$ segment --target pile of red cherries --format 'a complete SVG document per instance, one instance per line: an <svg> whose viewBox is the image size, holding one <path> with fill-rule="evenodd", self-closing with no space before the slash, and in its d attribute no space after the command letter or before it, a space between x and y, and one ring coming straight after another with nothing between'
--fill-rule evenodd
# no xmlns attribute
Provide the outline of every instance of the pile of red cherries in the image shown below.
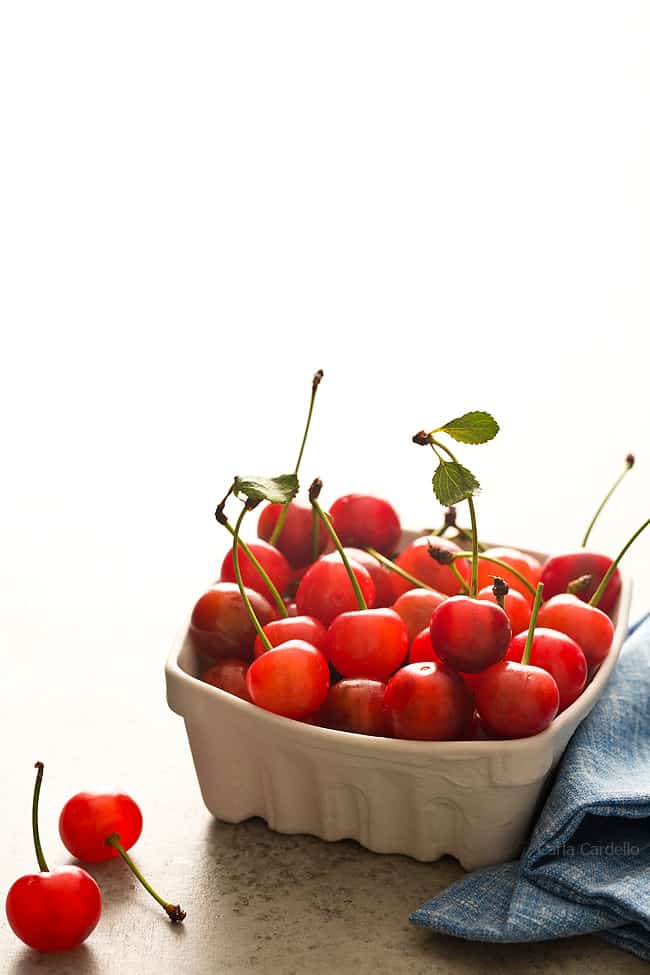
<svg viewBox="0 0 650 975"><path fill-rule="evenodd" d="M520 738L538 734L578 698L609 652L614 634L613 618L622 585L617 561L648 522L639 529L616 560L585 548L544 560L512 548L483 548L478 539L473 498L480 485L440 438L444 434L466 445L482 443L494 436L499 428L489 414L474 412L413 438L415 443L432 448L439 464L432 481L438 501L450 502L442 528L405 541L398 515L390 501L364 494L348 494L334 501L326 513L319 501L322 484L318 479L311 484L308 504L295 500L299 462L293 475L275 479L237 479L217 510L217 520L230 531L234 543L223 559L219 581L200 597L192 612L189 635L202 660L201 680L280 716L345 732L429 741ZM266 498L257 523L258 539L247 544L239 537L244 516ZM472 528L457 529L453 504L468 501ZM224 511L231 495L244 502L234 528ZM633 458L627 457L625 472L632 467Z"/></svg>

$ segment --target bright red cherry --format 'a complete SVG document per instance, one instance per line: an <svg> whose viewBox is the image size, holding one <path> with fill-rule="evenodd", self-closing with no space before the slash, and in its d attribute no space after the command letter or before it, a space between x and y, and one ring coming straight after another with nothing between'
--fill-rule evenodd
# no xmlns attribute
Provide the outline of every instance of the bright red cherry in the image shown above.
<svg viewBox="0 0 650 975"><path fill-rule="evenodd" d="M336 533L344 546L363 548L373 548L388 556L397 549L401 533L400 520L393 506L387 501L373 496L361 494L348 494L336 500L329 510Z"/></svg>
<svg viewBox="0 0 650 975"><path fill-rule="evenodd" d="M337 552L330 556L323 556L307 570L299 585L296 595L297 610L300 615L316 616L326 627L341 613L358 609L358 602L344 564ZM352 560L351 567L360 587L367 605L373 607L375 591L371 576L361 565Z"/></svg>
<svg viewBox="0 0 650 975"><path fill-rule="evenodd" d="M139 807L130 796L120 793L97 793L81 792L72 797L64 806L59 819L59 830L63 843L72 855L85 862L91 863L104 861L120 855L116 849L106 844L106 838L118 832L123 848L128 849L135 844L142 831L142 815Z"/></svg>
<svg viewBox="0 0 650 975"><path fill-rule="evenodd" d="M402 594L393 604L394 611L398 613L406 623L409 635L409 642L413 641L422 629L429 627L433 611L448 597L434 590L414 588Z"/></svg>
<svg viewBox="0 0 650 975"><path fill-rule="evenodd" d="M428 625L421 630L413 640L410 647L408 657L408 663L431 661L442 664L442 662L434 650L430 634L430 628Z"/></svg>
<svg viewBox="0 0 650 975"><path fill-rule="evenodd" d="M247 611L237 585L225 581L216 584L199 598L193 610L189 630L192 641L199 651L209 660L215 661L225 657L236 657L246 660L251 660L253 655L253 646L256 632ZM276 618L276 614L266 599L254 590L246 589L247 594L262 625Z"/></svg>
<svg viewBox="0 0 650 975"><path fill-rule="evenodd" d="M430 541L437 548L454 553L462 551L454 542L441 537L423 536L416 539L402 551L396 560L396 564L413 576L442 594L453 595L460 593L462 588L450 566L438 564L429 554L429 545ZM396 598L416 586L393 572L392 577L393 588ZM469 561L459 558L455 563L455 567L465 581L469 583L471 572Z"/></svg>
<svg viewBox="0 0 650 975"><path fill-rule="evenodd" d="M515 549L504 547L495 547L485 550L483 555L498 559L515 569L524 576L535 590L540 579L542 565L539 560L532 556ZM484 588L491 584L491 576L497 575L505 581L511 590L520 592L531 605L533 601L533 596L530 592L514 574L483 559L479 559L478 576L478 582L479 588Z"/></svg>
<svg viewBox="0 0 650 975"><path fill-rule="evenodd" d="M384 701L386 685L380 681L357 678L341 680L330 688L321 712L321 721L327 727L348 732L378 736L387 736L389 732L387 724L387 717Z"/></svg>
<svg viewBox="0 0 650 975"><path fill-rule="evenodd" d="M281 551L265 542L261 540L247 545L266 572L280 594L286 593L289 584L291 572L289 564ZM273 603L273 595L244 551L240 549L239 560L244 586L252 589L259 593L271 603ZM236 579L234 569L232 549L229 549L224 558L221 568L221 581L235 583Z"/></svg>
<svg viewBox="0 0 650 975"><path fill-rule="evenodd" d="M288 504L286 518L281 532L274 545L282 553L293 568L305 567L314 561L312 535L312 509L310 505L294 500ZM257 528L258 536L265 541L269 541L284 506L283 504L267 504L261 512ZM323 552L327 544L327 534L322 524L318 525L318 547L317 556Z"/></svg>
<svg viewBox="0 0 650 975"><path fill-rule="evenodd" d="M510 642L512 634L509 620L504 610L497 605L464 596L454 596L442 603L435 611L431 619L430 630L432 643L442 661L459 672L477 673L502 659Z"/></svg>
<svg viewBox="0 0 650 975"><path fill-rule="evenodd" d="M369 553L361 549L346 546L345 551L348 558L353 560L367 569L372 579L375 589L374 608L379 608L391 606L395 600L392 583L392 572L380 563Z"/></svg>
<svg viewBox="0 0 650 975"><path fill-rule="evenodd" d="M510 621L512 634L515 635L527 629L529 625L531 616L531 607L526 597L516 590L511 590L505 595L503 608ZM478 594L478 599L492 602L498 604L498 600L494 594L492 584L480 590Z"/></svg>
<svg viewBox="0 0 650 975"><path fill-rule="evenodd" d="M530 654L530 664L546 671L553 677L558 687L560 698L559 711L563 711L578 698L585 686L587 679L587 661L579 645L566 634L537 625L533 637ZM520 662L526 645L527 633L523 632L513 638L504 659ZM538 625L541 618L541 609L537 619Z"/></svg>
<svg viewBox="0 0 650 975"><path fill-rule="evenodd" d="M567 592L569 583L583 576L591 576L591 582L577 593L579 599L588 603L613 561L608 556L583 550L550 557L544 565L541 576L544 587L545 600ZM600 600L598 608L610 616L618 603L621 587L621 577L618 568L616 568Z"/></svg>
<svg viewBox="0 0 650 975"><path fill-rule="evenodd" d="M330 672L326 658L319 650L302 640L293 639L269 650L256 659L250 666L247 673L247 684L250 697L255 704L267 710L289 718L302 719L311 715L320 708L326 698L330 682Z"/></svg>
<svg viewBox="0 0 650 975"><path fill-rule="evenodd" d="M224 658L215 664L201 675L201 680L244 700L250 701L246 684L247 663L241 659L233 658Z"/></svg>
<svg viewBox="0 0 650 975"><path fill-rule="evenodd" d="M610 618L603 611L584 602L576 596L564 593L553 597L541 606L538 615L538 622L541 626L560 631L573 639L580 647L585 656L589 669L598 666L606 657L611 647L614 634L614 627Z"/></svg>
<svg viewBox="0 0 650 975"><path fill-rule="evenodd" d="M558 712L560 701L558 686L553 678L545 669L507 660L499 662L488 668L481 676L476 689L476 706L483 720L491 732L502 738L523 738L538 734L550 725Z"/></svg>
<svg viewBox="0 0 650 975"><path fill-rule="evenodd" d="M453 740L463 737L474 711L472 695L461 678L449 668L435 662L421 662L404 666L389 680L386 691L385 702L393 735L399 738L419 740Z"/></svg>
<svg viewBox="0 0 650 975"><path fill-rule="evenodd" d="M346 612L336 617L328 629L325 651L334 668L345 677L358 677L384 681L404 662L408 649L408 633L406 625L400 616L390 608Z"/></svg>
<svg viewBox="0 0 650 975"><path fill-rule="evenodd" d="M316 617L296 615L288 618L272 621L263 627L264 632L274 648L289 640L296 639L302 640L322 651L326 641L327 629ZM255 658L260 657L266 650L259 635L255 638L254 653Z"/></svg>

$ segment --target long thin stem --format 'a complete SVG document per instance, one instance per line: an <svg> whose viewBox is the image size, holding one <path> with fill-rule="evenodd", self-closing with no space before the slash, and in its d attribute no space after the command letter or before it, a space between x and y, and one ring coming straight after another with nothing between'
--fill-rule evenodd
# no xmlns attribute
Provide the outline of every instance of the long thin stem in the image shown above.
<svg viewBox="0 0 650 975"><path fill-rule="evenodd" d="M520 662L525 665L529 664L535 629L538 612L542 602L544 584L540 582L537 587L531 614L524 651Z"/></svg>
<svg viewBox="0 0 650 975"><path fill-rule="evenodd" d="M470 587L465 580L458 569L453 562L450 564L450 568L460 586L463 593L469 596L470 592Z"/></svg>
<svg viewBox="0 0 650 975"><path fill-rule="evenodd" d="M319 532L320 519L315 509L312 507L311 539L312 541L312 560L315 561L318 557L320 546L320 530Z"/></svg>
<svg viewBox="0 0 650 975"><path fill-rule="evenodd" d="M472 494L466 494L465 497L469 507L471 523L472 545L472 567L470 589L470 598L477 598L478 592L478 558L479 552L476 514ZM459 463L452 451L445 445L431 437L431 444L432 448L437 455L436 446L445 451L452 461L457 464Z"/></svg>
<svg viewBox="0 0 650 975"><path fill-rule="evenodd" d="M412 583L415 587L435 591L433 587L417 578L383 555L373 548L369 547L364 550L378 561L382 565L402 578Z"/></svg>
<svg viewBox="0 0 650 975"><path fill-rule="evenodd" d="M518 570L499 559L488 555L484 553L478 553L478 559L497 565L502 569L512 574L522 583L532 596L535 596L536 590L532 585ZM474 553L464 552L460 552L453 555L453 559L468 558L472 558Z"/></svg>
<svg viewBox="0 0 650 975"><path fill-rule="evenodd" d="M245 606L252 623L264 646L267 651L272 649L272 644L264 632L257 616L253 608L242 581L241 570L239 560L239 535L244 517L248 510L245 503L237 519L233 535L233 563L236 580Z"/></svg>
<svg viewBox="0 0 650 975"><path fill-rule="evenodd" d="M595 513L586 531L581 543L581 547L585 548L590 534L596 522L605 506L627 474L634 464L634 455L630 454L626 458L626 464L624 469L618 477L602 501Z"/></svg>
<svg viewBox="0 0 650 975"><path fill-rule="evenodd" d="M180 923L186 918L186 912L182 910L179 904L173 904L163 899L146 880L132 859L123 847L118 834L114 833L106 839L106 844L114 848L120 855L137 879L148 892L161 906L166 912L170 919L174 923Z"/></svg>
<svg viewBox="0 0 650 975"><path fill-rule="evenodd" d="M338 552L341 557L347 572L356 597L359 610L367 610L368 607L356 577L350 565L348 558L332 525L316 498L310 497L311 504L323 523Z"/></svg>
<svg viewBox="0 0 650 975"><path fill-rule="evenodd" d="M608 569L595 592L589 601L590 605L597 607L607 586L619 563L627 551L636 539L650 524L650 519L647 519L627 542L616 558Z"/></svg>
<svg viewBox="0 0 650 975"><path fill-rule="evenodd" d="M39 867L42 872L49 872L49 868L43 854L40 838L38 820L38 812L40 793L44 769L43 763L39 761L34 764L37 771L33 795L32 810L32 827L34 846Z"/></svg>
<svg viewBox="0 0 650 975"><path fill-rule="evenodd" d="M239 538L238 544L250 561L268 588L277 607L278 611L282 617L287 617L288 613L287 608L281 595L272 581L246 542ZM224 526L234 538L235 530L227 519L223 522Z"/></svg>
<svg viewBox="0 0 650 975"><path fill-rule="evenodd" d="M323 377L323 370L318 370L314 375L312 382L312 387L309 408L306 423L298 456L294 470L294 475L298 475L311 423L317 390ZM287 518L289 502L283 505L282 510L275 525L269 540L271 544L275 544L280 536Z"/></svg>

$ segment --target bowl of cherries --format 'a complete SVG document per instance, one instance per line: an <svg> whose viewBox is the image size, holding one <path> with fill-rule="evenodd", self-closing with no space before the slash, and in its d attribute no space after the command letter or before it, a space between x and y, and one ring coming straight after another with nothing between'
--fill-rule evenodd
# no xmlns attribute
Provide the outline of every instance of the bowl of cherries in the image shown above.
<svg viewBox="0 0 650 975"><path fill-rule="evenodd" d="M330 841L350 837L375 852L404 854L426 862L451 853L467 870L512 859L520 852L540 797L572 734L603 692L621 650L628 622L632 583L617 567L623 554L648 523L642 525L615 559L588 549L589 527L580 550L552 555L480 543L474 501L480 483L457 459L450 443L482 444L500 429L489 413L472 412L412 438L434 452L433 491L446 510L441 528L422 532L404 530L393 503L370 495L349 493L323 508L320 478L311 483L306 501L297 500L299 470L321 373L315 374L307 423L294 473L273 477L236 477L215 515L231 539L218 578L198 599L168 659L166 669L168 704L183 717L204 803L215 817L232 823L259 816L276 832L311 834ZM247 542L240 536L247 514L260 506L256 540ZM456 526L456 505L467 504L470 525L464 530Z"/></svg>

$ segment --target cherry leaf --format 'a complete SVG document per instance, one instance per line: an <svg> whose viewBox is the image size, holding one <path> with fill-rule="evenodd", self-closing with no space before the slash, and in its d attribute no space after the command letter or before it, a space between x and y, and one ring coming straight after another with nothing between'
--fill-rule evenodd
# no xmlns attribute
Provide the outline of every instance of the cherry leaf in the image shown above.
<svg viewBox="0 0 650 975"><path fill-rule="evenodd" d="M432 482L435 495L442 505L447 506L457 504L469 496L478 493L480 486L479 482L471 472L461 464L454 462L441 461L433 476Z"/></svg>
<svg viewBox="0 0 650 975"><path fill-rule="evenodd" d="M499 426L490 413L482 411L474 411L465 414L450 421L436 431L446 433L458 442L469 444L481 444L493 439L499 431Z"/></svg>
<svg viewBox="0 0 650 975"><path fill-rule="evenodd" d="M296 495L299 488L298 477L294 474L284 474L273 478L253 476L236 477L233 490L236 497L244 496L252 501L259 502L265 500L274 503L289 503Z"/></svg>

